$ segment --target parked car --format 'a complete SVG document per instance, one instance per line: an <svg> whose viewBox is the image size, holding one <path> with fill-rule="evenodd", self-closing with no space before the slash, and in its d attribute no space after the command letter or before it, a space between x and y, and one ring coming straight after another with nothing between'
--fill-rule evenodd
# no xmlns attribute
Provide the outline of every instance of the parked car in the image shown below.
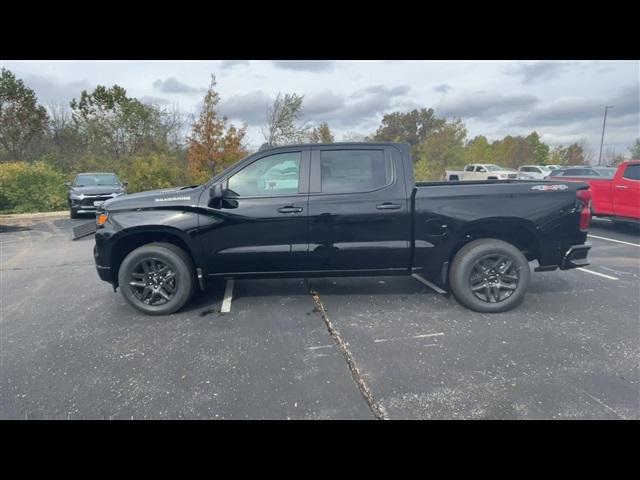
<svg viewBox="0 0 640 480"><path fill-rule="evenodd" d="M546 166L538 165L523 165L525 166L520 166L518 170L520 179L535 180L541 180L545 178L553 171Z"/></svg>
<svg viewBox="0 0 640 480"><path fill-rule="evenodd" d="M144 192L110 199L98 208L94 255L98 276L118 288L132 306L147 314L170 314L183 306L197 288L214 279L336 276L413 275L451 290L464 306L480 312L498 312L512 309L522 301L530 281L529 261L538 260L536 271L563 270L588 265L586 234L591 219L587 184L491 180L468 183L415 182L409 144L381 143L337 143L331 144L293 145L262 150L230 167L203 185ZM297 184L280 181L293 163L297 171ZM273 185L266 172L272 172L278 177Z"/></svg>
<svg viewBox="0 0 640 480"><path fill-rule="evenodd" d="M621 163L617 168L607 167L593 167L597 174L586 177L572 174L576 169L567 169L562 176L562 181L575 181L584 182L589 185L592 196L591 207L592 215L600 217L608 217L616 223L629 223L640 225L640 160L629 160Z"/></svg>
<svg viewBox="0 0 640 480"><path fill-rule="evenodd" d="M561 165L556 165L550 164L552 165L546 165L546 167L550 170L557 170L563 168L563 166Z"/></svg>
<svg viewBox="0 0 640 480"><path fill-rule="evenodd" d="M616 169L612 167L586 166L572 166L555 170L549 173L548 177L595 177L612 178L615 173Z"/></svg>
<svg viewBox="0 0 640 480"><path fill-rule="evenodd" d="M105 172L95 172L91 173L81 173L76 176L74 181L66 184L69 188L68 197L68 202L70 214L70 218L77 218L79 214L91 213L95 213L100 205L105 201L117 197L126 193L126 182L121 182L115 173Z"/></svg>
<svg viewBox="0 0 640 480"><path fill-rule="evenodd" d="M518 172L513 169L504 168L493 164L470 164L465 166L462 171L455 171L445 170L445 177L447 181L463 181L486 180L495 180L518 179Z"/></svg>

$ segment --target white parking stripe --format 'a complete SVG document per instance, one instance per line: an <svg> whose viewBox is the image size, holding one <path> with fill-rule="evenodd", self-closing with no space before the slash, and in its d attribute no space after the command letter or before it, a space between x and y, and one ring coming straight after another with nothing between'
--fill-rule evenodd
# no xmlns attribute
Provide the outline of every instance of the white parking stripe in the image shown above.
<svg viewBox="0 0 640 480"><path fill-rule="evenodd" d="M224 297L221 309L221 313L226 313L230 312L231 306L232 297L233 293L234 279L229 279L226 283L225 294L224 292Z"/></svg>
<svg viewBox="0 0 640 480"><path fill-rule="evenodd" d="M441 294L446 294L447 292L425 279L425 278L418 274L412 274L412 277L419 281Z"/></svg>
<svg viewBox="0 0 640 480"><path fill-rule="evenodd" d="M618 278L590 270L583 268L578 268L576 269L587 273L588 273L605 278L612 280L619 280Z"/></svg>
<svg viewBox="0 0 640 480"><path fill-rule="evenodd" d="M629 242L622 241L605 237L604 237L589 234L586 236L593 238L619 243L633 246L640 247L640 244L637 244Z"/></svg>

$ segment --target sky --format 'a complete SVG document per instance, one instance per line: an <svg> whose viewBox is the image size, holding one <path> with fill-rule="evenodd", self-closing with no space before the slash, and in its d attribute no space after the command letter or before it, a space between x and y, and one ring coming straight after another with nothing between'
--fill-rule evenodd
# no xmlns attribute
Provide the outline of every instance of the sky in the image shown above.
<svg viewBox="0 0 640 480"><path fill-rule="evenodd" d="M263 143L262 131L268 106L279 92L304 94L304 118L311 124L327 121L338 141L351 134L369 135L377 129L384 114L421 108L433 108L437 116L449 119L460 118L466 125L469 138L483 134L491 141L510 135L526 135L535 130L552 147L581 141L597 157L600 146L605 104L614 106L608 110L603 153L629 155L628 149L640 134L640 61L634 61L348 61L269 61L263 60L179 61L0 61L0 65L10 70L36 92L42 105L65 104L85 90L90 91L98 85L121 85L129 95L167 108L176 106L186 113L197 113L211 75L215 73L220 99L219 110L238 126L246 123L248 144L255 148Z"/></svg>

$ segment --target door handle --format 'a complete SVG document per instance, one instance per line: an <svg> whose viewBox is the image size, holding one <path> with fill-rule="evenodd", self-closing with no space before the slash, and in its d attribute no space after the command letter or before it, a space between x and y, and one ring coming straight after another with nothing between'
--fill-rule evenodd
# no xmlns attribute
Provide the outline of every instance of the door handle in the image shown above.
<svg viewBox="0 0 640 480"><path fill-rule="evenodd" d="M376 206L377 209L382 210L396 210L401 208L401 205L388 202L386 202Z"/></svg>
<svg viewBox="0 0 640 480"><path fill-rule="evenodd" d="M299 213L303 211L303 207L286 206L284 207L278 208L278 212L283 213Z"/></svg>
<svg viewBox="0 0 640 480"><path fill-rule="evenodd" d="M630 187L622 185L617 185L616 188L621 189L627 189Z"/></svg>

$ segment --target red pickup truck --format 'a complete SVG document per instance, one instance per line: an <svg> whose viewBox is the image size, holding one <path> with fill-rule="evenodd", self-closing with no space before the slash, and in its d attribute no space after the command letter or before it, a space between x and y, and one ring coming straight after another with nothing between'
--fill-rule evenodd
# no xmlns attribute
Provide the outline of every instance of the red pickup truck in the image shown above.
<svg viewBox="0 0 640 480"><path fill-rule="evenodd" d="M558 177L549 177L549 179L558 180L578 181L589 184L592 195L592 216L610 217L615 222L640 224L640 160L630 160L621 163L612 178L562 175Z"/></svg>

